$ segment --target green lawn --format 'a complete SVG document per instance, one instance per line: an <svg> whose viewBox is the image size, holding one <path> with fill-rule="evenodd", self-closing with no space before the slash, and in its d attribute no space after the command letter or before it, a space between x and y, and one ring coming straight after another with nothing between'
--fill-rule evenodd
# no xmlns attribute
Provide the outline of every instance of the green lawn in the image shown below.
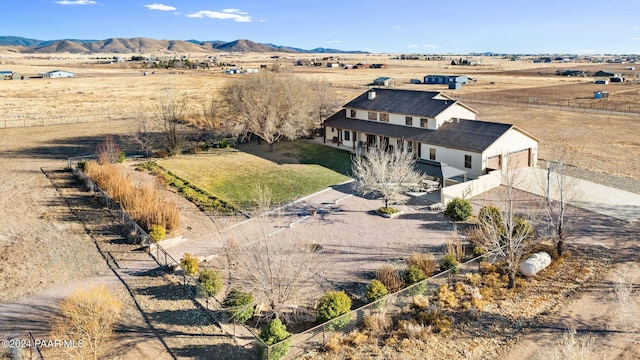
<svg viewBox="0 0 640 360"><path fill-rule="evenodd" d="M350 153L301 140L276 144L273 152L269 153L267 145L247 144L235 149L218 149L205 153L181 156L158 160L160 165L201 188L243 210L250 210L255 204L254 194L257 187L265 187L271 190L272 202L278 204L288 202L347 180L350 167Z"/></svg>

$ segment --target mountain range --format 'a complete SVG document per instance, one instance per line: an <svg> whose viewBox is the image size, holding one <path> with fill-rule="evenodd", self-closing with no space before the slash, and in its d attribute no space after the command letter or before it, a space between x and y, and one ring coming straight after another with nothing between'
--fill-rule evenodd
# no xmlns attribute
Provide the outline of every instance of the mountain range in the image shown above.
<svg viewBox="0 0 640 360"><path fill-rule="evenodd" d="M356 53L363 54L368 52L360 51L347 51L334 49L318 48L308 50L292 47L269 44L257 43L250 40L242 39L229 42L222 41L174 40L159 40L147 38L113 38L102 40L85 40L73 39L51 40L41 40L12 36L0 36L0 46L8 46L17 47L18 52L27 53L66 53L81 54L104 53L115 53L119 54L169 52L169 53L215 52L219 51L226 52L275 52L298 53Z"/></svg>

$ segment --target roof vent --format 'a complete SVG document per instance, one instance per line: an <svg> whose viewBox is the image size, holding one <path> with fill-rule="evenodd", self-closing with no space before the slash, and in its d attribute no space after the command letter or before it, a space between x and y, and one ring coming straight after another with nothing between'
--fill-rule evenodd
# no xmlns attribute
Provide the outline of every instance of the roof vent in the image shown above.
<svg viewBox="0 0 640 360"><path fill-rule="evenodd" d="M375 98L376 94L375 90L371 89L370 91L369 89L368 95L368 99L371 100Z"/></svg>

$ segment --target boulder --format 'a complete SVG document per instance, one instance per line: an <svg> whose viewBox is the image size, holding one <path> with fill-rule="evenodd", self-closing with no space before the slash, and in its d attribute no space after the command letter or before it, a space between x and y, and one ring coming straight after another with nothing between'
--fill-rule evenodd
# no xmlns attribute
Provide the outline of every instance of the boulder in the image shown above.
<svg viewBox="0 0 640 360"><path fill-rule="evenodd" d="M544 269L551 264L551 258L549 254L545 252L539 252L532 255L532 256L525 260L521 262L519 268L521 273L527 276L532 276Z"/></svg>

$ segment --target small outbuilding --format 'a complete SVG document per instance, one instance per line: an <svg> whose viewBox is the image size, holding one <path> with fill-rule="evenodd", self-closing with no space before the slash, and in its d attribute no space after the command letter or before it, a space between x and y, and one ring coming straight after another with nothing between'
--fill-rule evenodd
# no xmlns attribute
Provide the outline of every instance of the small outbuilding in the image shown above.
<svg viewBox="0 0 640 360"><path fill-rule="evenodd" d="M387 87L394 86L395 84L395 79L390 77L378 77L380 78L376 78L373 82L373 85L378 86L383 86Z"/></svg>
<svg viewBox="0 0 640 360"><path fill-rule="evenodd" d="M13 71L9 70L0 70L0 79L5 80L11 80L13 77Z"/></svg>
<svg viewBox="0 0 640 360"><path fill-rule="evenodd" d="M74 73L72 72L61 70L54 70L52 71L46 72L41 74L43 78L70 78L74 77Z"/></svg>

